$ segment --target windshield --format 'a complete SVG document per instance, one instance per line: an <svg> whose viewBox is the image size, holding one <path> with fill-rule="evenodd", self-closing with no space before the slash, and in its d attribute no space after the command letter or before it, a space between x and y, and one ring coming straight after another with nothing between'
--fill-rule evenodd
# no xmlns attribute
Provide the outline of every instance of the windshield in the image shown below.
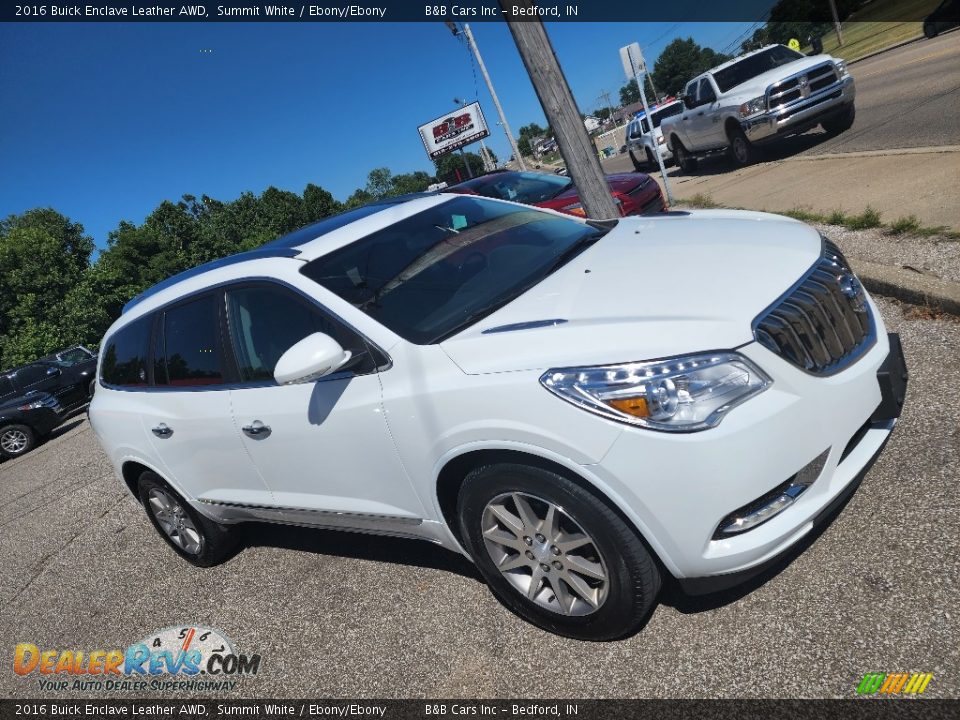
<svg viewBox="0 0 960 720"><path fill-rule="evenodd" d="M721 70L715 71L712 74L720 91L725 93L730 89L770 70L802 58L803 55L784 46L778 45L743 59Z"/></svg>
<svg viewBox="0 0 960 720"><path fill-rule="evenodd" d="M582 222L533 209L512 206L464 195L412 216L310 262L302 270L304 275L346 300L406 340L419 344L433 344L476 322L526 291L577 254L579 249L600 238L606 231Z"/></svg>
<svg viewBox="0 0 960 720"><path fill-rule="evenodd" d="M654 128L660 127L662 120L669 117L681 114L683 107L682 103L677 102L661 109L656 110L651 113L651 116ZM648 120L645 116L641 121L644 133L649 132Z"/></svg>
<svg viewBox="0 0 960 720"><path fill-rule="evenodd" d="M529 204L535 204L556 197L572 185L571 179L560 176L529 172L508 172L510 173L494 174L480 179L472 184L467 183L474 191L483 196Z"/></svg>

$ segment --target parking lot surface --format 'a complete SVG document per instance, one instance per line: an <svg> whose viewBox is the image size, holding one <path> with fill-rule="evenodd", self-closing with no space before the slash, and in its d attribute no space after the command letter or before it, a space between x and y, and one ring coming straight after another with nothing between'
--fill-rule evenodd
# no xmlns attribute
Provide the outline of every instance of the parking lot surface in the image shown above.
<svg viewBox="0 0 960 720"><path fill-rule="evenodd" d="M0 464L0 648L8 656L0 673L0 694L8 698L51 697L32 677L15 676L10 661L15 643L30 642L47 649L120 649L166 626L197 623L220 629L244 652L262 655L260 672L219 697L851 697L864 672L933 672L926 696L959 697L960 521L956 506L960 461L960 324L880 299L879 303L890 329L901 332L912 380L902 421L883 454L844 510L785 564L743 588L717 596L690 599L669 586L644 630L627 640L601 645L555 637L517 619L495 600L464 559L424 543L303 529L249 526L247 547L225 564L205 571L182 562L156 535L137 504L113 474L83 414L67 422L55 438L22 459Z"/></svg>

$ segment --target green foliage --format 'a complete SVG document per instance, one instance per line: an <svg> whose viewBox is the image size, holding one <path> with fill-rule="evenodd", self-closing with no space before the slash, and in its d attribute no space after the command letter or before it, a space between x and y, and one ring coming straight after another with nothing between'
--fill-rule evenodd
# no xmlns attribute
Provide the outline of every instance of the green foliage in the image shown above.
<svg viewBox="0 0 960 720"><path fill-rule="evenodd" d="M847 216L845 226L850 229L855 230L874 228L882 225L880 217L880 213L868 205L860 215L854 216Z"/></svg>
<svg viewBox="0 0 960 720"><path fill-rule="evenodd" d="M911 215L906 217L900 217L889 225L888 234L897 235L908 233L914 233L921 228L919 221L915 215Z"/></svg>
<svg viewBox="0 0 960 720"><path fill-rule="evenodd" d="M437 170L436 177L451 184L468 179L468 174L463 157L459 151L455 151L437 158L434 162ZM474 178L483 172L483 162L479 155L467 151L466 156ZM459 180L456 176L459 172Z"/></svg>
<svg viewBox="0 0 960 720"><path fill-rule="evenodd" d="M619 93L621 106L625 106L640 101L640 93L638 84L636 79L632 79L627 83L621 87ZM655 82L657 81L655 76Z"/></svg>
<svg viewBox="0 0 960 720"><path fill-rule="evenodd" d="M659 92L671 95L679 94L687 82L697 75L730 59L729 56L717 52L710 48L702 47L689 37L685 39L677 38L664 48L653 67L653 80Z"/></svg>

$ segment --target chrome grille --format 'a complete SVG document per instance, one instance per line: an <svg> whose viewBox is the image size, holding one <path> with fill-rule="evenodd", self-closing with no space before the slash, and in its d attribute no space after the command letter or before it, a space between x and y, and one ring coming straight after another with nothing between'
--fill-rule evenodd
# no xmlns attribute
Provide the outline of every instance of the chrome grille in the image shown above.
<svg viewBox="0 0 960 720"><path fill-rule="evenodd" d="M792 364L812 374L829 375L840 371L854 362L872 346L875 340L874 322L862 287L837 246L825 238L821 258L799 283L754 321L754 333L757 341Z"/></svg>
<svg viewBox="0 0 960 720"><path fill-rule="evenodd" d="M786 79L769 87L767 92L768 98L768 108L772 109L797 102L836 83L838 78L834 65L828 62Z"/></svg>

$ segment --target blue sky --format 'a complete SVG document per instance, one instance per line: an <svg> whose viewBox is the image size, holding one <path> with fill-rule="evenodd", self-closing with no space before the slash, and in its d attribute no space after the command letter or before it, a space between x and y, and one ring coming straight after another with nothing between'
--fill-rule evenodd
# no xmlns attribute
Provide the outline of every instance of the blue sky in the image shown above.
<svg viewBox="0 0 960 720"><path fill-rule="evenodd" d="M341 200L363 184L370 169L386 166L396 173L431 169L416 127L453 108L453 97L479 99L492 129L489 145L502 160L511 154L481 75L474 69L464 44L438 23L290 23L0 24L0 216L48 205L82 223L100 248L121 219L139 222L163 199L177 199L186 192L230 201L246 189L258 193L270 185L299 192L310 182L323 186ZM547 23L548 32L582 112L593 111L604 88L615 102L624 80L618 48L639 41L650 63L673 37L689 37L722 51L752 25L742 23ZM505 24L485 22L471 25L514 132L528 122L544 123L544 116Z"/></svg>

